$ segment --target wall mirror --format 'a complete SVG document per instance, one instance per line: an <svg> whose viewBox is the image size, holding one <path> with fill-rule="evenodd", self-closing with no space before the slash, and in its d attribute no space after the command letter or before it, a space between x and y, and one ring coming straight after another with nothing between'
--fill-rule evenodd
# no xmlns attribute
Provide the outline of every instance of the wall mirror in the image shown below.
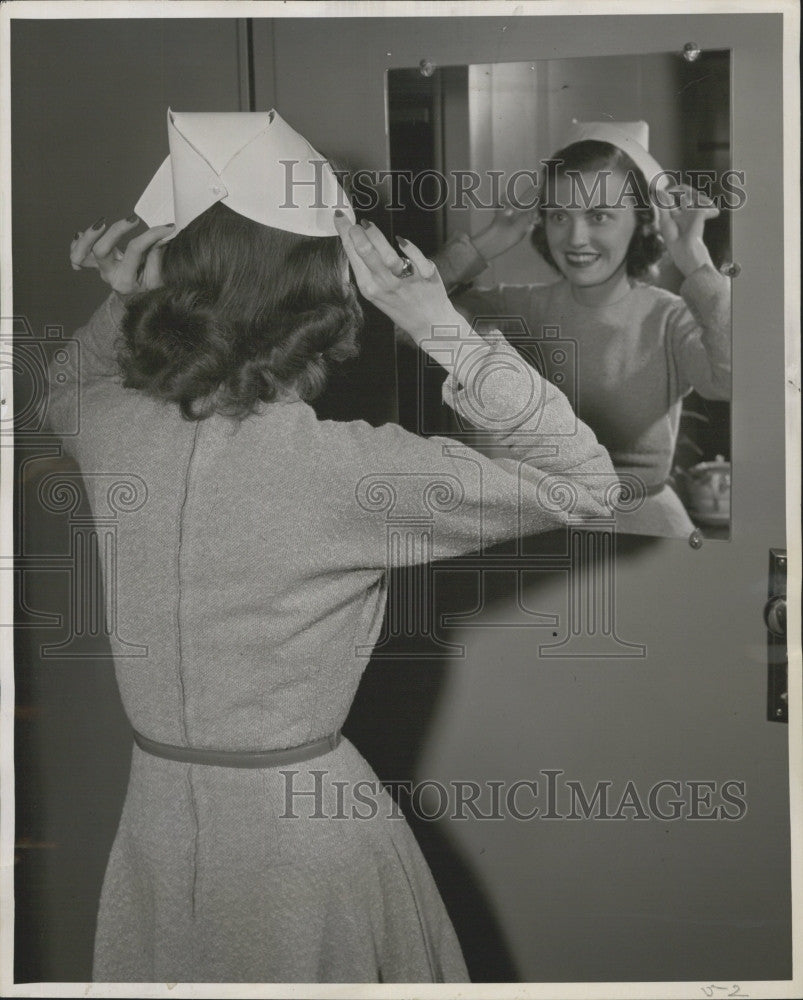
<svg viewBox="0 0 803 1000"><path fill-rule="evenodd" d="M730 324L720 311L697 312L703 291L699 274L684 285L684 274L666 248L649 269L632 278L630 260L636 234L648 235L643 213L637 216L627 249L625 298L582 309L583 285L609 280L603 266L618 250L606 242L606 218L633 210L607 192L596 199L590 182L591 197L580 210L552 216L531 212L556 266L550 266L529 232L500 254L486 259L486 268L463 282L457 265L454 297L477 315L492 315L519 350L567 393L575 409L612 453L617 470L638 476L646 499L638 512L621 516L617 527L625 532L689 539L691 532L718 539L730 538L730 376L722 361L730 346ZM744 178L732 165L729 50L627 56L562 58L529 62L438 67L424 59L419 66L387 71L387 103L390 165L396 187L389 207L393 231L412 240L436 260L455 259L449 243L460 233L475 237L491 225L505 197L523 210L532 204L532 176L544 191L542 164L562 147L571 122L646 122L649 152L664 170L712 199L720 214L706 221L703 238L717 273L712 276L720 302L729 303L733 266L731 215L745 202ZM455 433L455 416L440 401L440 374L400 341L397 352L400 420L423 433ZM488 299L489 288L530 285L530 298L521 291ZM579 171L586 180L600 168L595 164Z"/></svg>

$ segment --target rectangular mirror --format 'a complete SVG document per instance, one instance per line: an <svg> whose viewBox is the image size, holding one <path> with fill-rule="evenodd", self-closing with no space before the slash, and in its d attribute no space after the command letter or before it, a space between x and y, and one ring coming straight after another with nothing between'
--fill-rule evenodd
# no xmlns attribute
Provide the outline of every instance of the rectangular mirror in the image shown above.
<svg viewBox="0 0 803 1000"><path fill-rule="evenodd" d="M393 229L435 259L455 303L467 317L501 329L526 358L566 392L575 410L609 450L622 479L644 495L637 510L619 513L617 525L622 532L688 539L692 532L718 539L730 538L730 306L731 213L744 203L743 176L731 166L730 51L706 51L688 60L679 53L554 59L531 62L395 69L387 72L390 165L396 190L388 206ZM674 186L678 182L704 194L695 211L663 212L637 201L627 184L634 161L602 155L601 147L566 148L573 121L606 125L589 135L637 137ZM411 430L468 437L441 401L439 369L400 341L397 353L400 418ZM653 204L672 205L672 196L662 182L644 186ZM713 267L700 267L694 236L700 230ZM552 168L550 193L544 164L564 149L563 165ZM719 211L702 213L708 198ZM503 203L509 204L506 236Z"/></svg>

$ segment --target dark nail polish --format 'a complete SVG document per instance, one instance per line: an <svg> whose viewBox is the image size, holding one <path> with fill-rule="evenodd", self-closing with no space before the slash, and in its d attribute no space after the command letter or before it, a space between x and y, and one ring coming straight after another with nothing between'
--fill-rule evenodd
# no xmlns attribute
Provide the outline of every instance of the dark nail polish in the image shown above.
<svg viewBox="0 0 803 1000"><path fill-rule="evenodd" d="M107 217L103 216L93 224L92 229L97 230L101 229L105 223Z"/></svg>
<svg viewBox="0 0 803 1000"><path fill-rule="evenodd" d="M75 241L79 239L81 234L79 234L81 233L76 231L73 235L72 239Z"/></svg>
<svg viewBox="0 0 803 1000"><path fill-rule="evenodd" d="M342 218L345 214L342 210L338 209L336 209L334 213L335 217Z"/></svg>
<svg viewBox="0 0 803 1000"><path fill-rule="evenodd" d="M372 224L368 221L364 219L360 221L360 225L363 229L368 230L371 226Z"/></svg>
<svg viewBox="0 0 803 1000"><path fill-rule="evenodd" d="M134 213L133 213L127 217L125 221L129 223L134 223L139 221L139 217Z"/></svg>
<svg viewBox="0 0 803 1000"><path fill-rule="evenodd" d="M395 237L397 243L402 247L406 247L409 243L409 241L399 236Z"/></svg>

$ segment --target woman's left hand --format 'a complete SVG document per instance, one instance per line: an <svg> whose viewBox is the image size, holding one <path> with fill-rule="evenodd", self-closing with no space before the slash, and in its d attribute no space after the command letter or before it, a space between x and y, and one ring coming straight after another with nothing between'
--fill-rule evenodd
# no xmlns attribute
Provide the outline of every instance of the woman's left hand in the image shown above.
<svg viewBox="0 0 803 1000"><path fill-rule="evenodd" d="M674 208L659 207L660 230L668 251L679 270L687 277L700 267L713 262L702 238L706 220L719 216L719 211L710 198L688 185L676 185L666 191L674 197L676 203Z"/></svg>

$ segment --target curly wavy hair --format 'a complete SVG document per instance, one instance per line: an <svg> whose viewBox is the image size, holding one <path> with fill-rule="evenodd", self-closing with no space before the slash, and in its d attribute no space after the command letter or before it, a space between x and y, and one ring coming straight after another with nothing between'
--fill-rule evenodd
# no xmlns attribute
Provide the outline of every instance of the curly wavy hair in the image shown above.
<svg viewBox="0 0 803 1000"><path fill-rule="evenodd" d="M124 385L178 405L185 420L199 420L218 413L241 420L256 411L259 402L269 402L293 388L303 400L313 399L324 388L330 366L358 354L357 338L363 318L353 285L347 280L346 259L339 237L308 237L258 224L217 203L193 221L164 247L161 263L163 285L130 299L124 316L118 354Z"/></svg>
<svg viewBox="0 0 803 1000"><path fill-rule="evenodd" d="M648 186L644 175L627 153L612 144L596 140L584 140L569 145L556 153L551 159L559 162L556 173L563 176L569 171L592 171L599 170L618 171L635 181L635 208L637 224L626 254L626 271L629 277L640 278L654 274L655 266L665 253L665 244L658 230L650 200ZM560 271L549 249L545 226L546 210L549 200L547 185L548 174L545 167L542 189L547 197L541 200L539 224L531 231L531 243L548 264L556 271Z"/></svg>

